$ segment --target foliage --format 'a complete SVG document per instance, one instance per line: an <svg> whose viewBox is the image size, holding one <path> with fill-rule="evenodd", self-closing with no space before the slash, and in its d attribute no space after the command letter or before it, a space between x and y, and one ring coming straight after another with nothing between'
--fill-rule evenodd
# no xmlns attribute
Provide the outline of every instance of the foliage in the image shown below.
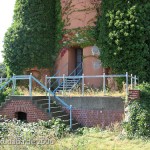
<svg viewBox="0 0 150 150"><path fill-rule="evenodd" d="M53 129L55 132L55 136L59 138L64 137L66 134L67 133L69 132L69 128L66 126L62 120L58 118L56 119L52 118L52 120L46 121L40 121L39 124L49 129Z"/></svg>
<svg viewBox="0 0 150 150"><path fill-rule="evenodd" d="M45 128L41 123L41 121L37 123L26 123L15 120L16 119L10 120L6 120L5 118L4 122L0 122L0 134L1 140L0 149L6 150L11 149L16 149L16 147L19 149L30 149L34 150L47 149L64 150L69 149L76 150L74 149L82 150L93 149L91 150L103 149L107 150L114 149L138 150L143 149L149 149L150 143L150 141L140 140L142 139L129 140L124 138L120 135L120 131L109 130L102 130L102 129L98 127L92 128L86 128L80 129L81 134L79 133L73 133L67 134L67 137L61 137L61 139L57 139L59 138L55 135L55 130L53 129ZM0 120L2 119L4 118L0 118Z"/></svg>
<svg viewBox="0 0 150 150"><path fill-rule="evenodd" d="M93 9L94 10L100 6L92 3L83 7L83 5L80 9L78 6L75 5L79 5L80 2L73 2L73 0L62 1L63 8L62 11L64 26L64 35L62 41L63 48L64 47L74 47L72 46L84 48L85 47L93 45L96 43L96 31L94 26L93 28L93 23L95 22L96 18L97 17L94 17L88 21L84 27L81 27L70 29L71 24L73 19L78 20L85 22L82 19L77 17L75 18L69 17L73 15L71 14L78 13L80 16L80 12L83 12L87 14L93 13ZM85 2L82 2L80 3L84 5Z"/></svg>
<svg viewBox="0 0 150 150"><path fill-rule="evenodd" d="M103 0L101 8L101 15L98 20L97 30L99 33L97 39L97 44L101 49L101 54L100 58L102 61L104 67L110 67L116 73L120 73L127 72L138 75L142 81L150 81L150 67L149 69L150 61L150 17L149 13L150 7L150 0L139 0L141 1L129 0L124 1L116 0L111 1L109 0Z"/></svg>
<svg viewBox="0 0 150 150"><path fill-rule="evenodd" d="M124 127L127 133L128 137L134 137L132 136L142 137L146 137L150 138L150 84L148 83L144 83L140 85L137 88L141 90L141 96L140 100L137 100L131 103L130 102L129 109L129 121L124 124Z"/></svg>
<svg viewBox="0 0 150 150"><path fill-rule="evenodd" d="M4 89L0 91L0 104L5 101L6 97L10 95L12 92L12 88L8 87L4 88ZM14 95L23 95L22 91L21 93L17 88L14 93Z"/></svg>
<svg viewBox="0 0 150 150"><path fill-rule="evenodd" d="M81 28L71 29L65 30L65 34L63 38L63 45L64 47L73 46L80 46L82 48L93 45L96 43L95 36L95 29L94 27L90 27L90 26L85 28Z"/></svg>
<svg viewBox="0 0 150 150"><path fill-rule="evenodd" d="M6 78L4 77L8 76L6 74L6 68L5 64L1 63L0 64L0 77Z"/></svg>
<svg viewBox="0 0 150 150"><path fill-rule="evenodd" d="M26 0L24 1L16 0L15 8L14 11L13 22L11 26L8 30L5 35L4 42L4 58L5 62L9 67L12 72L12 73L19 74L23 73L24 70L30 68L36 67L41 68L48 68L52 67L59 51L58 42L61 38L62 34L62 30L63 24L61 20L61 10L60 1L58 0L42 0L44 1L36 0L38 1L32 0Z"/></svg>
<svg viewBox="0 0 150 150"><path fill-rule="evenodd" d="M4 122L0 123L0 137L2 138L6 138L10 136L12 134L14 138L16 137L20 137L21 139L30 140L28 139L32 140L37 138L37 136L42 137L46 136L49 140L50 137L48 135L50 132L51 136L51 137L60 138L64 137L69 131L68 129L60 119L53 119L48 121L44 121L40 120L39 122L35 123L26 123L19 120L13 119L14 120L9 120L0 116L0 120L4 120L2 121Z"/></svg>
<svg viewBox="0 0 150 150"><path fill-rule="evenodd" d="M4 122L0 124L0 140L3 136L4 138L8 133L8 127L6 122ZM3 120L1 115L0 118L1 119Z"/></svg>

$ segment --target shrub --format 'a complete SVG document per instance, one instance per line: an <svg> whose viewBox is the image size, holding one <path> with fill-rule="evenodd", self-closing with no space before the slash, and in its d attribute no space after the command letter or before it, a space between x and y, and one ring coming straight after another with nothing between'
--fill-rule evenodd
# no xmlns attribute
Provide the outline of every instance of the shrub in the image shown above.
<svg viewBox="0 0 150 150"><path fill-rule="evenodd" d="M146 83L140 84L137 88L141 90L140 100L133 101L133 102L129 104L129 121L124 123L124 127L128 137L135 137L133 136L139 137L143 137L150 138L150 84Z"/></svg>
<svg viewBox="0 0 150 150"><path fill-rule="evenodd" d="M69 128L64 123L61 119L56 119L52 118L54 119L47 121L41 121L40 120L39 125L46 127L46 128L54 130L54 135L59 138L63 137L64 136L69 132Z"/></svg>
<svg viewBox="0 0 150 150"><path fill-rule="evenodd" d="M5 88L4 89L0 91L0 104L5 101L6 97L10 95L12 91L13 90L9 87ZM14 95L23 95L23 93L21 93L17 88L14 93Z"/></svg>

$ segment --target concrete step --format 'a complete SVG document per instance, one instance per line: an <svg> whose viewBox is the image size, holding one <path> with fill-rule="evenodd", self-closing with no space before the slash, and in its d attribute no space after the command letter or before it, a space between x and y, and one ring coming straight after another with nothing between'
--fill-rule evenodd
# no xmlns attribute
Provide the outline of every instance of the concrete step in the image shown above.
<svg viewBox="0 0 150 150"><path fill-rule="evenodd" d="M57 116L57 118L60 118L62 120L66 120L70 119L70 118L69 114L63 114L65 115Z"/></svg>

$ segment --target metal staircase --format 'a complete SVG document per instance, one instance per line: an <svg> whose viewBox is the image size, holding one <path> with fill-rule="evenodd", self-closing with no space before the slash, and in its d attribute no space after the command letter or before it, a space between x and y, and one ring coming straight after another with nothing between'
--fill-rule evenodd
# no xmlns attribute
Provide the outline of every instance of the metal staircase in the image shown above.
<svg viewBox="0 0 150 150"><path fill-rule="evenodd" d="M81 75L82 75L83 70L82 67L82 63L78 65L69 76L63 76L63 79L61 83L57 86L53 92L54 93L56 94L57 92L66 91L64 92L69 92L76 87L76 84L77 86L79 82L80 84L81 78L77 77Z"/></svg>
<svg viewBox="0 0 150 150"><path fill-rule="evenodd" d="M78 78L69 78L67 77L53 92L54 93L60 92L63 91L68 91L69 92L76 87L76 86L80 81L80 79Z"/></svg>

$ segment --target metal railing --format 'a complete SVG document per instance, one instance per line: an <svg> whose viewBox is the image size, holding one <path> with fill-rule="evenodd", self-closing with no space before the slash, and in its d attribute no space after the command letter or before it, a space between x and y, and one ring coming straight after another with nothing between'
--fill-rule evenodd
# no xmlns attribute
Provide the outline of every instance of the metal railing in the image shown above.
<svg viewBox="0 0 150 150"><path fill-rule="evenodd" d="M58 84L59 85L61 81L60 81L60 79L55 80L53 83L51 82L51 80L49 80L49 78L47 77L47 75L45 76L45 85L49 84L49 87L51 89L56 84ZM62 68L64 69L64 68L66 68L67 65L68 65L68 63L65 64L61 66L61 69L56 72L53 76L53 77L60 76L61 73L62 71ZM66 71L63 72L64 74L68 72ZM52 83L52 84L51 83ZM47 87L47 86L46 86Z"/></svg>
<svg viewBox="0 0 150 150"><path fill-rule="evenodd" d="M83 63L82 62L71 72L73 73L70 73L69 77L70 76L75 75L73 76L78 75L81 73L82 73L82 67ZM80 67L81 65L81 67L80 71L76 74L77 69Z"/></svg>
<svg viewBox="0 0 150 150"><path fill-rule="evenodd" d="M54 74L56 75L51 77L48 77L46 74L45 79L45 86L47 87L48 86L51 90L53 86L57 83L58 83L57 86L57 87L65 83L65 79L67 79L63 77L67 75L63 74L62 78L58 78L61 76L56 76L58 74ZM81 63L69 74L69 76L73 76L77 75L76 76L80 75L80 72L82 74L83 69L78 70L80 71L76 74L77 68L78 69L81 65L81 69L83 65L83 63ZM54 83L53 81L52 83L52 79L55 79Z"/></svg>
<svg viewBox="0 0 150 150"><path fill-rule="evenodd" d="M4 86L5 88L8 84L9 86L9 84L12 80L13 79L8 79L8 81L4 82L2 86L0 86L0 90L4 89Z"/></svg>
<svg viewBox="0 0 150 150"><path fill-rule="evenodd" d="M13 86L12 85L12 90L13 90L12 94L14 94L16 86L16 81L19 80L29 80L29 96L32 96L32 80L33 80L41 86L48 94L48 109L50 114L51 110L51 105L50 107L51 101L51 96L53 96L56 100L58 102L68 110L70 111L70 129L72 129L72 105L69 105L62 100L62 99L57 96L54 95L50 89L49 89L44 85L37 79L33 76L32 75L32 74L28 75L18 75L20 76L13 75L13 77L12 77L0 87L0 91L1 90L5 87L11 82L12 82Z"/></svg>
<svg viewBox="0 0 150 150"><path fill-rule="evenodd" d="M50 80L58 78L56 79L63 79L65 82L65 79L80 79L82 80L81 85L81 93L83 97L84 95L85 86L84 82L85 84L85 79L87 79L87 78L89 79L96 78L94 79L98 78L102 78L103 80L103 89L102 89L105 96L106 92L106 79L109 78L125 78L126 82L125 81L126 85L126 99L128 99L129 83L129 78L131 78L131 87L133 90L133 80L134 82L134 86L136 86L138 78L135 75L133 78L132 74L130 77L126 71L126 74L114 75L106 75L104 72L102 75L90 76L86 76L83 74L80 76L64 76L66 75L55 77L48 77ZM63 86L65 86L64 83ZM65 89L64 87L63 90Z"/></svg>
<svg viewBox="0 0 150 150"><path fill-rule="evenodd" d="M64 70L64 67L65 69L68 64L67 62L66 64L62 65L60 70L59 70L52 76L60 76L60 74L62 70L62 67ZM66 72L67 71L63 72L66 73Z"/></svg>
<svg viewBox="0 0 150 150"><path fill-rule="evenodd" d="M0 84L1 84L9 79L7 78L5 78L1 77L0 80Z"/></svg>
<svg viewBox="0 0 150 150"><path fill-rule="evenodd" d="M139 78L137 78L136 74L134 77L131 73L130 79L131 77L131 88L132 90L134 86L135 87L138 83L139 85Z"/></svg>

